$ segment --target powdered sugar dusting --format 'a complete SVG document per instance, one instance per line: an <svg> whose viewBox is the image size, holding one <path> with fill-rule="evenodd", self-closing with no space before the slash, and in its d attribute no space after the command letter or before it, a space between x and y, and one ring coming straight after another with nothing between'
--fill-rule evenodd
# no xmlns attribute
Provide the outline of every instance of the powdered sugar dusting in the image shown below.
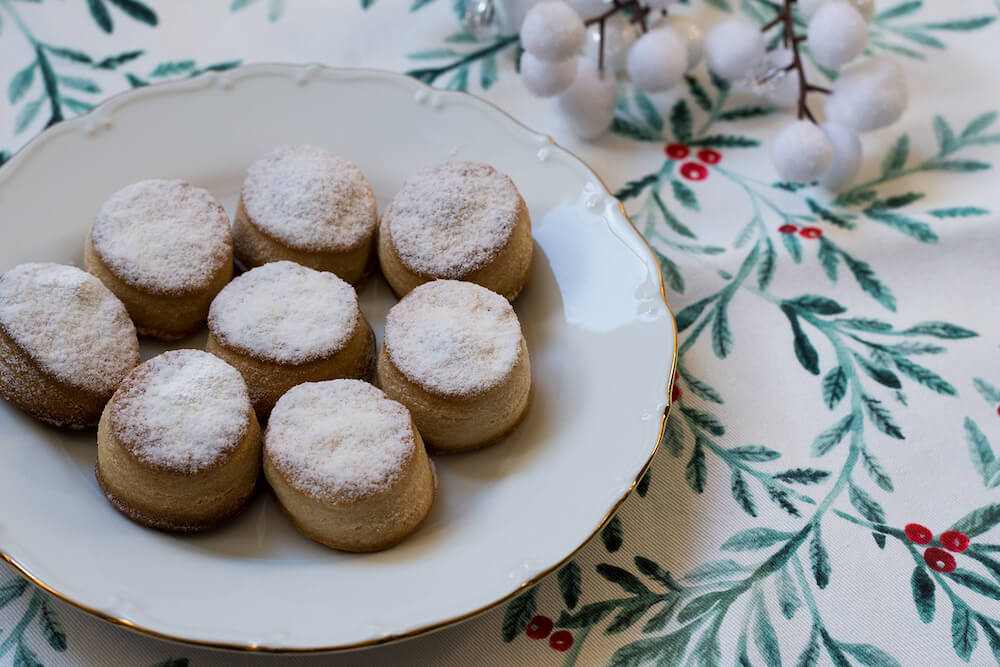
<svg viewBox="0 0 1000 667"><path fill-rule="evenodd" d="M341 502L359 499L390 488L404 470L416 447L410 415L405 407L389 398L380 390L362 381L343 379L297 385L280 398L271 414L264 440L266 454L299 490L317 499Z"/></svg>
<svg viewBox="0 0 1000 667"><path fill-rule="evenodd" d="M452 395L474 395L490 389L505 379L520 358L522 335L519 322L509 302L500 295L473 283L447 280L437 280L417 287L388 312L385 328L385 345L391 360L403 374L426 389Z"/></svg>
<svg viewBox="0 0 1000 667"><path fill-rule="evenodd" d="M99 394L108 394L140 360L136 331L123 305L98 279L75 267L48 263L30 263L17 266L0 276L0 326L44 371L62 383Z"/></svg>
<svg viewBox="0 0 1000 667"><path fill-rule="evenodd" d="M345 250L356 246L373 234L377 220L376 201L369 185L360 169L352 162L320 147L308 145L279 147L252 163L249 168L241 192L243 204L250 219L264 233L293 248L310 251Z"/></svg>
<svg viewBox="0 0 1000 667"><path fill-rule="evenodd" d="M209 329L224 346L248 355L279 363L299 364L317 360L336 353L346 344L356 327L360 314L356 292L353 287L332 273L318 271L287 261L281 261L263 265L241 275L226 286L211 304L208 320Z"/></svg>
<svg viewBox="0 0 1000 667"><path fill-rule="evenodd" d="M129 375L115 394L109 416L115 436L138 458L148 464L188 473L196 472L215 463L221 456L234 449L247 432L251 409L247 386L238 371L214 355L198 350L182 349L166 352L142 364Z"/></svg>
<svg viewBox="0 0 1000 667"><path fill-rule="evenodd" d="M210 192L177 180L150 179L127 186L111 196L98 212L91 235L95 251L112 272L126 283L154 293L167 294L188 293L204 287L223 263L231 260L232 241L228 215Z"/></svg>
<svg viewBox="0 0 1000 667"><path fill-rule="evenodd" d="M513 183L508 177L485 164L461 161L450 161L427 168L408 179L385 212L392 242L400 259L413 271L434 277L459 278L483 266L494 258L507 243L514 229L522 204L521 197Z"/></svg>

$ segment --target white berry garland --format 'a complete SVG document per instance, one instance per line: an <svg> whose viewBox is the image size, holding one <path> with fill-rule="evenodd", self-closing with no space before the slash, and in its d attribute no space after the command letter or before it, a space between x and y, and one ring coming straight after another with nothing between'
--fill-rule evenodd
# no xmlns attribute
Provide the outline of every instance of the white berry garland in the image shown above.
<svg viewBox="0 0 1000 667"><path fill-rule="evenodd" d="M478 0L495 6L504 30L519 32L523 52L519 69L526 89L538 97L555 97L572 130L583 139L595 139L607 131L613 120L618 76L625 73L637 87L649 93L673 89L703 58L716 76L739 83L772 106L794 108L798 119L777 132L771 143L771 156L782 180L799 183L815 182L834 191L850 184L860 168L862 157L858 133L879 129L898 120L907 105L907 90L900 66L885 56L864 57L875 0L782 0L772 21L761 27L743 18L724 19L705 34L690 17L666 12L671 0ZM818 65L841 72L831 90L808 82L800 48L804 42ZM813 94L829 94L825 107L827 123L820 125L806 100ZM775 29L781 41L768 52L766 36ZM797 33L793 5L807 26L804 34Z"/></svg>

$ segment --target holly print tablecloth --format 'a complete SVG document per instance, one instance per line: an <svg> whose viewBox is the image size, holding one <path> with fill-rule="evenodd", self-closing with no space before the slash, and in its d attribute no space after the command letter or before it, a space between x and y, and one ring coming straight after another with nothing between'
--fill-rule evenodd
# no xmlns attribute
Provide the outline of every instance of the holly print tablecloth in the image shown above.
<svg viewBox="0 0 1000 667"><path fill-rule="evenodd" d="M52 123L81 113L120 90L258 61L314 62L405 70L431 84L479 93L576 152L602 175L657 252L680 333L675 402L658 455L634 494L598 537L559 571L511 601L471 621L422 638L355 654L295 657L224 654L153 640L103 623L35 589L0 565L0 665L604 665L931 665L1000 663L1000 266L1000 104L998 4L988 0L885 0L871 23L870 49L899 59L910 83L911 105L899 124L864 138L866 159L858 184L838 194L778 182L768 159L768 139L789 118L696 69L679 89L651 98L622 83L614 131L593 145L575 141L549 101L530 98L515 75L516 36L476 39L457 21L467 0L189 0L0 0L0 160ZM744 14L763 24L773 16L773 3L761 0L691 0L676 7L706 26L728 14ZM565 507L541 505L527 521L558 522Z"/></svg>

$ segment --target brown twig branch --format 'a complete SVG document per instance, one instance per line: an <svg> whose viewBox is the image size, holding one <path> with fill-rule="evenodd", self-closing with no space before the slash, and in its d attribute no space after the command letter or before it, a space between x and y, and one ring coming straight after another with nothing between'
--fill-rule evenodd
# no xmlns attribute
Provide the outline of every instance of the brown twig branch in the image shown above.
<svg viewBox="0 0 1000 667"><path fill-rule="evenodd" d="M808 93L816 93L829 94L833 92L828 88L811 84L807 80L799 46L807 37L795 34L792 10L792 4L797 0L784 0L782 9L780 9L774 19L762 26L761 31L765 32L781 24L781 38L785 47L790 48L792 55L792 62L783 68L783 72L795 72L799 83L799 91L797 103L797 115L799 119L807 118L814 123L817 122L807 103Z"/></svg>

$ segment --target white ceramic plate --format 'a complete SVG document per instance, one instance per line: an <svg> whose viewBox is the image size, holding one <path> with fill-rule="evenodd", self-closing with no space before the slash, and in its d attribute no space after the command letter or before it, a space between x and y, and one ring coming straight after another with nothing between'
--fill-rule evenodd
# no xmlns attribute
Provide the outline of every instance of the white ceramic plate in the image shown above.
<svg viewBox="0 0 1000 667"><path fill-rule="evenodd" d="M532 358L534 399L526 420L504 443L474 454L437 458L441 490L432 513L420 530L396 548L378 554L352 555L329 550L298 535L265 493L235 522L207 535L179 537L141 528L122 517L106 502L94 480L95 434L68 434L42 426L4 403L0 408L0 553L20 570L62 598L110 620L167 638L225 647L264 650L331 650L387 641L439 627L490 607L559 565L599 529L632 488L656 449L666 409L676 341L673 319L664 300L658 266L649 248L592 171L546 137L529 131L496 108L470 95L433 90L403 75L314 66L258 65L130 92L110 100L85 117L60 124L37 138L0 170L0 271L29 260L82 264L83 240L95 213L108 194L143 177L179 178L211 189L232 212L246 165L278 144L304 142L326 146L361 165L383 206L410 173L429 163L455 157L488 162L511 176L529 205L536 244L531 281L516 304ZM380 335L384 314L395 300L380 278L361 289L362 309ZM183 340L179 346L203 346L204 336ZM164 347L143 343L145 359Z"/></svg>

